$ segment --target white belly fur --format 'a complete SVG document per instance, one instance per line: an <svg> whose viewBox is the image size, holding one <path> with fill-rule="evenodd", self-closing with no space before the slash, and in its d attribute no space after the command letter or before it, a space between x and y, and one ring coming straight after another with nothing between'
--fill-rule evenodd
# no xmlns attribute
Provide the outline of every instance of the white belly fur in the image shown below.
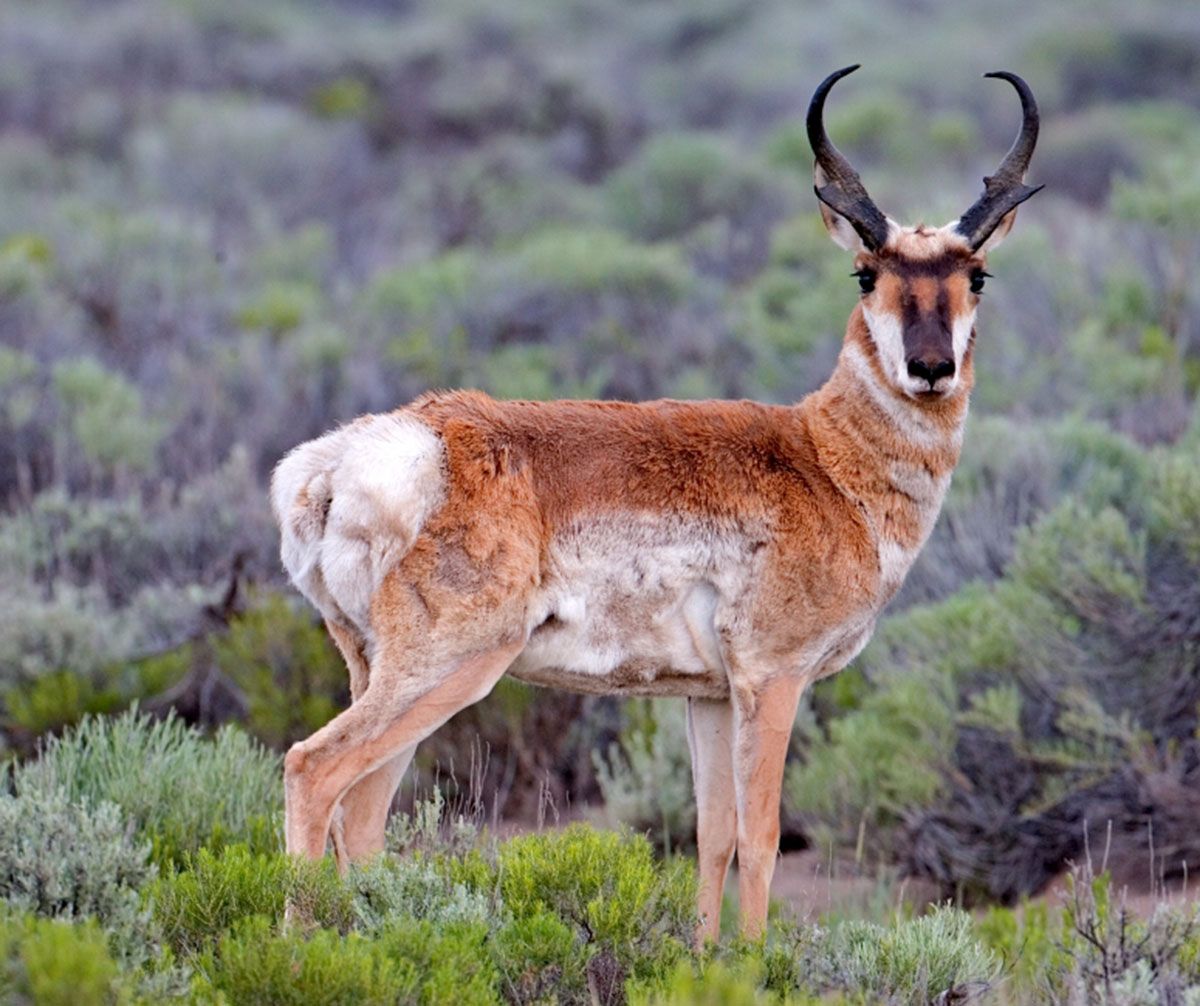
<svg viewBox="0 0 1200 1006"><path fill-rule="evenodd" d="M729 687L714 619L722 598L739 594L754 564L746 558L750 545L738 535L721 535L688 521L631 515L611 517L572 529L554 542L542 590L530 609L530 642L510 671L514 676L535 683L597 693L727 695Z"/></svg>

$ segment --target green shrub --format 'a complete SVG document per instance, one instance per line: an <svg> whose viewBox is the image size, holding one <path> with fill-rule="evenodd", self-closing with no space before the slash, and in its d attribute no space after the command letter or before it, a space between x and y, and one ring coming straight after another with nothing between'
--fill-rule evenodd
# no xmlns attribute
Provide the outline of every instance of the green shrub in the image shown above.
<svg viewBox="0 0 1200 1006"><path fill-rule="evenodd" d="M6 1003L29 1003L35 1006L75 1006L80 1003L114 1005L130 1001L129 991L122 981L116 961L110 956L105 933L93 921L75 925L64 921L9 916L0 920L0 994Z"/></svg>
<svg viewBox="0 0 1200 1006"><path fill-rule="evenodd" d="M1194 565L1200 565L1200 452L1186 446L1173 453L1163 453L1157 457L1154 476L1156 489L1152 497L1150 529L1156 541L1172 543L1183 552Z"/></svg>
<svg viewBox="0 0 1200 1006"><path fill-rule="evenodd" d="M587 1000L587 949L573 928L556 915L549 912L538 912L509 922L496 932L491 941L491 952L501 980L501 987L510 1001L520 1004L531 1004L551 1001L565 1003Z"/></svg>
<svg viewBox="0 0 1200 1006"><path fill-rule="evenodd" d="M30 354L4 346L0 346L0 391L5 399L0 409L0 415L11 431L23 427L33 419L37 409L39 396L37 382L39 370L36 359ZM0 244L0 290L4 290L5 279L6 244Z"/></svg>
<svg viewBox="0 0 1200 1006"><path fill-rule="evenodd" d="M803 761L789 767L785 778L789 809L804 820L813 836L827 842L834 840L862 851L864 835L872 836L872 847L887 846L888 828L898 823L910 807L929 805L942 790L942 771L951 762L954 737L954 694L944 682L917 673L869 694L851 714L831 720L827 735L808 736ZM904 759L895 759L896 751L905 751Z"/></svg>
<svg viewBox="0 0 1200 1006"><path fill-rule="evenodd" d="M284 748L308 736L324 725L349 703L348 677L345 664L324 628L313 621L310 611L301 609L282 595L273 593L233 620L226 635L213 639L212 648L218 667L239 686L247 698L246 726L257 737L275 748Z"/></svg>
<svg viewBox="0 0 1200 1006"><path fill-rule="evenodd" d="M829 255L829 238L818 218L806 215L781 225L772 233L769 263L737 297L735 322L741 337L754 355L756 382L774 398L797 398L813 380L808 357L816 347L837 345L842 335L848 310L853 306L854 290L848 287L843 261Z"/></svg>
<svg viewBox="0 0 1200 1006"><path fill-rule="evenodd" d="M1192 449L1185 445L1129 462L1132 445L1090 426L1064 425L1054 435L1087 449L1059 473L1080 489L1014 535L1006 574L992 585L970 584L940 604L911 608L885 622L859 662L867 690L843 703L829 700L834 682L815 688L816 703L827 715L800 764L788 771L788 796L813 833L858 849L902 856L903 868L938 882L947 895L1012 899L1037 890L1070 858L1083 852L1081 821L1099 791L1151 816L1155 841L1170 849L1168 871L1183 871L1194 855L1191 833L1177 825L1171 797L1156 798L1153 778L1172 771L1176 754L1144 757L1159 745L1193 747L1200 698L1187 671L1196 633L1177 619L1197 604ZM1116 813L1113 844L1115 861L1131 863L1144 859L1144 817L1123 821ZM968 470L967 492L982 472ZM900 769L894 751L906 751Z"/></svg>
<svg viewBox="0 0 1200 1006"><path fill-rule="evenodd" d="M370 89L362 80L351 76L340 76L314 89L309 98L309 106L319 115L329 118L354 118L363 115L367 110L371 97Z"/></svg>
<svg viewBox="0 0 1200 1006"><path fill-rule="evenodd" d="M528 283L576 294L617 294L630 298L675 300L681 297L689 281L687 268L677 248L666 244L645 245L632 242L617 232L599 228L547 228L528 237L512 249L508 264L513 273Z"/></svg>
<svg viewBox="0 0 1200 1006"><path fill-rule="evenodd" d="M480 1006L502 1002L497 992L498 976L485 944L489 927L479 923L436 924L430 920L421 922L396 924L380 933L377 939L386 958L399 962L414 974L419 982L417 996L411 1001L430 1006L450 1002L461 1002L467 1006Z"/></svg>
<svg viewBox="0 0 1200 1006"><path fill-rule="evenodd" d="M121 375L107 370L94 359L65 360L55 365L53 376L56 393L68 418L70 431L88 460L105 472L119 465L138 470L150 467L163 431L160 425L145 414L140 390Z"/></svg>
<svg viewBox="0 0 1200 1006"><path fill-rule="evenodd" d="M480 268L479 256L468 250L457 250L404 268L384 272L377 276L366 289L363 296L369 309L390 315L394 314L412 321L428 318L438 310L463 304L477 282Z"/></svg>
<svg viewBox="0 0 1200 1006"><path fill-rule="evenodd" d="M994 906L988 910L976 927L981 941L1003 962L1010 981L1020 989L1029 989L1053 980L1052 976L1069 966L1069 958L1059 941L1060 922L1056 913L1054 919L1044 902L1028 902L1015 909Z"/></svg>
<svg viewBox="0 0 1200 1006"><path fill-rule="evenodd" d="M212 946L219 937L244 918L257 915L280 923L289 904L296 919L304 924L331 927L343 932L349 929L355 914L352 891L342 883L330 858L312 863L280 853L259 855L240 845L233 845L215 853L203 848L180 869L158 878L150 893L155 916L166 943L181 955L192 955Z"/></svg>
<svg viewBox="0 0 1200 1006"><path fill-rule="evenodd" d="M196 958L201 990L225 995L229 1001L282 1004L364 1004L430 1006L451 1001L469 1006L499 1003L495 973L482 948L486 928L462 926L439 929L426 922L384 933L371 941L355 933L343 938L333 931L319 930L308 938L274 932L268 919L254 918L245 920L221 938L219 945Z"/></svg>
<svg viewBox="0 0 1200 1006"><path fill-rule="evenodd" d="M69 670L59 670L37 677L31 682L8 689L4 695L4 705L10 725L34 737L75 724L89 714L113 713L124 705L123 697L115 687L98 684L90 677Z"/></svg>
<svg viewBox="0 0 1200 1006"><path fill-rule="evenodd" d="M61 789L73 800L115 803L143 839L152 842L154 860L161 864L176 862L204 846L244 841L256 849L279 848L279 822L282 800L281 770L278 759L236 728L226 726L209 739L171 715L159 721L133 710L114 718L88 718L63 736L49 739L37 759L14 770L14 786L19 795L46 795Z"/></svg>
<svg viewBox="0 0 1200 1006"><path fill-rule="evenodd" d="M117 807L110 803L86 805L60 791L48 790L0 796L0 898L16 911L69 920L92 916L112 931L127 935L144 926L138 889L154 875L148 860L149 846L132 839Z"/></svg>
<svg viewBox="0 0 1200 1006"><path fill-rule="evenodd" d="M782 998L761 989L757 980L738 973L718 961L698 970L690 964L679 965L666 982L657 988L635 988L629 999L630 1006L764 1006L796 1002L790 997Z"/></svg>
<svg viewBox="0 0 1200 1006"><path fill-rule="evenodd" d="M291 282L274 282L267 285L252 298L244 303L237 313L236 320L241 327L249 329L264 329L276 336L284 335L297 328L316 313L320 305L320 291L310 284Z"/></svg>
<svg viewBox="0 0 1200 1006"><path fill-rule="evenodd" d="M498 889L505 908L517 919L552 912L575 928L593 952L603 950L614 955L623 966L636 970L645 960L668 961L692 941L695 925L696 883L691 861L673 860L657 865L650 843L643 837L574 825L556 833L525 835L510 840L499 848L497 856Z"/></svg>

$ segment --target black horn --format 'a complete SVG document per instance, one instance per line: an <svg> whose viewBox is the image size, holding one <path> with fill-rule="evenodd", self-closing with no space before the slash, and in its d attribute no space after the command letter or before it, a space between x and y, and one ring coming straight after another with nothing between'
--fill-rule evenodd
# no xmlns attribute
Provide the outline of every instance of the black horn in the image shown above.
<svg viewBox="0 0 1200 1006"><path fill-rule="evenodd" d="M966 238L973 250L979 249L1007 214L1040 190L1043 186L1030 187L1023 183L1037 140L1039 129L1039 114L1036 101L1027 83L1015 73L997 70L984 76L1006 80L1016 89L1021 100L1023 116L1021 129L1011 148L995 172L984 179L984 191L977 201L965 212L956 224L956 230Z"/></svg>
<svg viewBox="0 0 1200 1006"><path fill-rule="evenodd" d="M829 75L817 88L811 100L806 120L808 138L816 159L816 165L814 190L819 200L849 221L869 250L876 251L886 243L889 227L887 219L870 198L857 173L846 158L833 144L826 133L823 121L824 104L829 91L836 82L859 68L857 64L839 70Z"/></svg>

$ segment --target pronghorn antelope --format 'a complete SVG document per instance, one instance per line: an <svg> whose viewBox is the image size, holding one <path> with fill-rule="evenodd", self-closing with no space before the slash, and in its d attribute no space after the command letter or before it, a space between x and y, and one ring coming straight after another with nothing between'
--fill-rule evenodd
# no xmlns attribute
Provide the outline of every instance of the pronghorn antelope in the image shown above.
<svg viewBox="0 0 1200 1006"><path fill-rule="evenodd" d="M286 847L293 854L320 858L331 835L339 863L379 851L390 801L418 743L460 709L485 697L502 675L592 693L685 697L698 815L701 940L716 936L724 879L736 850L743 931L761 931L778 847L781 779L798 699L807 685L844 667L866 644L882 606L893 596L933 526L959 453L971 385L975 316L986 273L986 252L1008 234L1018 205L1038 190L1022 183L1039 131L1037 106L1026 83L1009 72L994 73L1017 88L1024 112L1020 135L973 207L943 228L901 226L881 213L822 125L826 94L852 66L828 76L812 97L807 119L820 212L834 242L851 252L862 298L851 314L837 367L825 385L790 408L744 401L556 402L497 401L477 392L431 393L392 413L366 416L290 452L273 473L272 503L282 530L282 561L295 584L318 607L349 668L352 706L286 754Z"/></svg>

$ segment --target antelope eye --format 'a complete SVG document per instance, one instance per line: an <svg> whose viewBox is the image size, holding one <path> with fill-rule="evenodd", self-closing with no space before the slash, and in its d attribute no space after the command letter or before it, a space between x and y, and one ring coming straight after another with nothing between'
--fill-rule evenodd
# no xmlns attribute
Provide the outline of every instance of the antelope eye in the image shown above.
<svg viewBox="0 0 1200 1006"><path fill-rule="evenodd" d="M971 274L970 283L970 289L973 294L982 294L985 283L985 279L992 275L980 269L975 271Z"/></svg>
<svg viewBox="0 0 1200 1006"><path fill-rule="evenodd" d="M870 294L874 289L877 276L875 271L868 268L863 268L850 275L858 278L860 290L863 294Z"/></svg>

